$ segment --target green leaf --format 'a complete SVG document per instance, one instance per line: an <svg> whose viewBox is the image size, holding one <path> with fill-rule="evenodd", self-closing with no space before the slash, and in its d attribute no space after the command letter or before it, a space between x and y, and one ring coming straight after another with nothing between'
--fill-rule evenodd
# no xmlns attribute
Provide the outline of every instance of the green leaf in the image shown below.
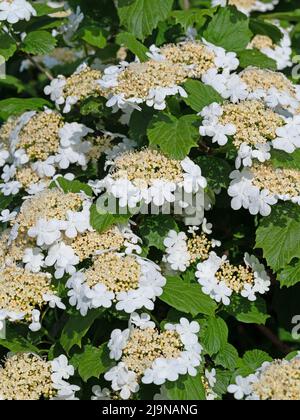
<svg viewBox="0 0 300 420"><path fill-rule="evenodd" d="M75 193L79 193L83 192L87 195L89 196L93 196L93 192L92 188L88 185L77 180L68 180L62 177L58 177L50 186L50 188L53 187L57 187L57 182L64 192L65 193L70 193L68 192Z"/></svg>
<svg viewBox="0 0 300 420"><path fill-rule="evenodd" d="M158 298L168 304L172 307L182 312L191 314L191 315L195 316L199 314L213 315L217 307L216 303L208 296L202 292L200 287L196 284L189 284L178 277L167 277L167 282L163 290L163 294Z"/></svg>
<svg viewBox="0 0 300 420"><path fill-rule="evenodd" d="M180 11L177 10L172 12L171 15L175 20L177 24L180 24L186 31L189 27L193 27L195 25L198 27L203 27L206 22L208 17L212 17L215 13L215 9L195 9L191 8L191 9Z"/></svg>
<svg viewBox="0 0 300 420"><path fill-rule="evenodd" d="M100 49L105 47L107 43L102 31L99 27L95 26L85 26L80 29L79 33L79 37L83 40L90 45L94 47L100 48Z"/></svg>
<svg viewBox="0 0 300 420"><path fill-rule="evenodd" d="M213 103L213 102L222 103L224 100L218 92L214 88L199 81L193 80L189 80L184 84L184 88L188 94L188 98L184 98L185 103L191 107L194 111L200 112L204 107L209 105Z"/></svg>
<svg viewBox="0 0 300 420"><path fill-rule="evenodd" d="M80 313L76 313L72 314L63 329L60 340L60 343L67 354L71 350L74 345L81 347L82 340L87 333L94 322L100 315L102 311L96 310L90 310L85 317L81 316Z"/></svg>
<svg viewBox="0 0 300 420"><path fill-rule="evenodd" d="M12 115L17 115L29 110L36 110L41 109L45 106L52 108L52 104L48 101L44 99L38 98L11 98L5 99L0 101L0 119L4 120L8 119Z"/></svg>
<svg viewBox="0 0 300 420"><path fill-rule="evenodd" d="M287 266L291 262L293 258L300 258L300 207L297 205L286 202L278 204L274 207L270 216L262 218L256 233L256 247L263 249L263 254L267 261L270 267L276 271Z"/></svg>
<svg viewBox="0 0 300 420"><path fill-rule="evenodd" d="M147 217L146 217L140 225L139 233L144 242L150 247L154 247L162 251L165 251L164 240L170 230L178 231L178 227L173 217L168 215L152 215Z"/></svg>
<svg viewBox="0 0 300 420"><path fill-rule="evenodd" d="M155 116L151 125L147 132L150 141L150 145L157 146L165 153L171 157L177 159L184 159L189 153L192 148L198 146L196 141L199 137L199 130L193 125L199 121L196 115L187 115L178 119L173 116L165 114L160 114Z"/></svg>
<svg viewBox="0 0 300 420"><path fill-rule="evenodd" d="M293 9L295 10L285 12L281 12L266 14L261 14L260 17L261 19L270 20L286 20L292 22L299 22L300 20L300 9Z"/></svg>
<svg viewBox="0 0 300 420"><path fill-rule="evenodd" d="M229 174L231 173L232 169L229 163L225 160L217 157L211 156L198 156L195 160L200 167L202 171L202 175L208 180L208 184L212 189L217 190L221 188L227 188L229 184Z"/></svg>
<svg viewBox="0 0 300 420"><path fill-rule="evenodd" d="M4 57L5 61L6 61L13 56L17 49L17 46L15 41L7 34L2 33L1 35L0 33L0 56ZM1 61L0 64L2 64Z"/></svg>
<svg viewBox="0 0 300 420"><path fill-rule="evenodd" d="M157 26L159 22L164 21L168 16L172 10L173 0L118 0L118 12L121 24L125 26L129 32L138 38L144 40L146 36L150 35Z"/></svg>
<svg viewBox="0 0 300 420"><path fill-rule="evenodd" d="M48 54L56 47L57 41L50 33L46 31L41 30L39 31L35 31L28 33L21 45L21 50L29 54L38 55Z"/></svg>
<svg viewBox="0 0 300 420"><path fill-rule="evenodd" d="M224 309L238 320L238 321L249 324L257 324L264 325L269 317L267 310L265 301L259 296L255 302L251 302L241 296L237 295L233 295L231 298L231 302L229 306Z"/></svg>
<svg viewBox="0 0 300 420"><path fill-rule="evenodd" d="M210 356L219 352L221 348L222 348L227 344L228 334L228 328L226 322L222 318L218 318L210 317L207 322L205 326L205 330L201 333L202 337L202 342L205 349Z"/></svg>
<svg viewBox="0 0 300 420"><path fill-rule="evenodd" d="M90 213L90 222L92 227L99 232L102 232L106 230L111 226L118 223L126 223L128 220L130 216L129 214L121 215L113 214L105 212L101 213L101 209L99 209L95 204L91 206Z"/></svg>
<svg viewBox="0 0 300 420"><path fill-rule="evenodd" d="M0 346L4 347L12 352L16 353L21 352L32 352L37 354L39 353L39 349L37 347L30 343L30 341L26 339L27 338L21 336L21 332L15 329L13 325L8 323L7 324L6 335L5 339L0 338Z"/></svg>
<svg viewBox="0 0 300 420"><path fill-rule="evenodd" d="M244 377L249 375L255 372L256 370L257 369L261 367L264 362L271 362L272 358L265 352L260 350L254 349L256 350L248 351L244 354L243 358L239 360L239 367L237 371L236 370L236 375L240 375Z"/></svg>
<svg viewBox="0 0 300 420"><path fill-rule="evenodd" d="M251 18L249 24L249 26L254 35L262 35L267 36L272 39L275 44L279 43L283 36L283 35L279 28L273 24L264 21L260 19Z"/></svg>
<svg viewBox="0 0 300 420"><path fill-rule="evenodd" d="M215 363L227 369L232 370L236 368L237 361L239 357L237 351L234 346L233 346L229 343L225 343L225 344L220 350L215 359Z"/></svg>
<svg viewBox="0 0 300 420"><path fill-rule="evenodd" d="M47 5L48 4L35 3L33 6L37 13L37 17L48 15L59 12L65 9L61 8L63 7L55 8L55 9Z"/></svg>
<svg viewBox="0 0 300 420"><path fill-rule="evenodd" d="M272 160L272 165L277 168L284 168L300 170L300 149L297 149L294 153L290 154L287 153L283 151L275 150L272 151L272 155L271 162Z"/></svg>
<svg viewBox="0 0 300 420"><path fill-rule="evenodd" d="M20 80L15 77L10 75L6 75L4 79L0 78L0 86L2 86L8 88L13 89L17 91L17 93L20 93L24 91L25 89L24 85L23 84Z"/></svg>
<svg viewBox="0 0 300 420"><path fill-rule="evenodd" d="M204 38L208 41L214 44L222 47L229 51L240 51L246 48L251 39L252 33L249 28L249 19L242 13L233 7L228 7L224 8L220 8L217 14L213 18L204 32Z"/></svg>
<svg viewBox="0 0 300 420"><path fill-rule="evenodd" d="M14 197L12 195L8 196L4 196L1 192L0 197L0 211L1 211L7 208L11 203L14 199Z"/></svg>
<svg viewBox="0 0 300 420"><path fill-rule="evenodd" d="M146 106L142 111L134 110L131 116L129 126L129 132L130 138L137 142L139 146L147 144L147 129L153 118L154 112L153 108Z"/></svg>
<svg viewBox="0 0 300 420"><path fill-rule="evenodd" d="M285 267L278 275L278 279L280 282L281 287L289 287L293 286L299 282L300 282L300 262L298 259L297 262L296 262L291 265Z"/></svg>
<svg viewBox="0 0 300 420"><path fill-rule="evenodd" d="M180 376L178 380L174 382L166 382L165 387L167 394L169 400L178 400L182 401L187 400L205 400L206 398L205 390L202 381L202 376L200 372L195 377L189 376L191 375Z"/></svg>
<svg viewBox="0 0 300 420"><path fill-rule="evenodd" d="M231 372L226 370L216 369L216 378L217 380L215 385L213 389L216 394L217 394L221 399L222 395L227 394L227 390L229 383L230 385L230 380L232 376Z"/></svg>
<svg viewBox="0 0 300 420"><path fill-rule="evenodd" d="M146 47L140 42L135 38L135 36L130 33L126 32L121 32L123 33L118 34L116 38L116 42L120 45L125 46L143 62L148 60L148 58L146 54L148 52L148 48Z"/></svg>
<svg viewBox="0 0 300 420"><path fill-rule="evenodd" d="M240 52L238 56L240 63L240 67L245 68L249 66L253 66L261 68L265 68L270 69L276 71L277 69L277 65L276 61L270 58L257 49L248 49L250 50L245 50Z"/></svg>
<svg viewBox="0 0 300 420"><path fill-rule="evenodd" d="M84 382L86 382L93 377L99 379L100 375L107 371L114 363L109 357L108 351L106 343L103 343L99 348L89 345L84 346L82 353L78 353L73 356L70 362L78 371L80 375Z"/></svg>

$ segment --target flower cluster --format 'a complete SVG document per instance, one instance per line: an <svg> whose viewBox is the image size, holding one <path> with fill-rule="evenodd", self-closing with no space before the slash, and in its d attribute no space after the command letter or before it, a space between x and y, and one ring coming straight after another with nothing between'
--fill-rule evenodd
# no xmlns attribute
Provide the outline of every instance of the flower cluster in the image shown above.
<svg viewBox="0 0 300 420"><path fill-rule="evenodd" d="M188 195L203 193L207 185L206 179L202 176L200 167L187 157L181 161L169 158L157 150L147 148L139 151L126 152L117 156L113 161L109 163L111 167L110 173L102 180L98 184L99 188L119 200L120 207L128 207L133 209L139 206L152 204L157 207L176 203L183 208L189 205L189 201L183 202L184 197L188 200Z"/></svg>
<svg viewBox="0 0 300 420"><path fill-rule="evenodd" d="M234 394L234 398L238 400L244 399L249 400L300 400L300 359L299 355L289 360L275 360L272 362L264 362L261 367L247 377L237 376L234 384L229 385L228 392Z"/></svg>
<svg viewBox="0 0 300 420"><path fill-rule="evenodd" d="M273 10L275 6L279 3L279 0L269 0L265 1L255 0L228 0L230 1L224 0L212 0L211 2L212 6L216 6L220 5L220 6L224 7L228 5L234 6L240 11L248 15L252 12L264 12L268 11Z"/></svg>
<svg viewBox="0 0 300 420"><path fill-rule="evenodd" d="M9 23L10 24L15 24L22 20L29 21L32 16L36 16L37 14L36 10L32 6L28 1L24 0L5 0L0 2L0 21Z"/></svg>
<svg viewBox="0 0 300 420"><path fill-rule="evenodd" d="M275 44L271 37L264 35L255 35L254 37L248 46L249 49L255 49L259 50L268 57L272 59L276 62L278 70L282 70L292 65L292 61L291 58L292 54L291 41L289 30L281 27L279 22L274 22L276 26L280 29L282 35L280 41Z"/></svg>
<svg viewBox="0 0 300 420"><path fill-rule="evenodd" d="M31 195L41 191L48 186L57 171L65 170L74 164L85 169L91 157L90 153L93 148L93 141L84 138L94 132L84 125L76 122L69 123L64 121L63 117L58 113L50 110L39 112L29 111L16 118L11 118L0 128L0 139L1 143L0 162L3 167L3 172L1 177L3 181L0 185L1 192L5 195L17 194L22 188Z"/></svg>
<svg viewBox="0 0 300 420"><path fill-rule="evenodd" d="M300 205L300 190L299 186L300 178L300 173L298 169L293 169L276 167L270 163L256 164L250 168L244 168L240 171L233 171L230 176L232 180L227 193L232 197L231 205L234 210L238 210L242 208L248 209L250 213L254 215L259 214L263 216L268 216L271 212L271 206L277 204L278 200L289 201Z"/></svg>
<svg viewBox="0 0 300 420"><path fill-rule="evenodd" d="M222 105L214 103L204 108L200 113L203 118L200 128L200 135L212 137L212 142L224 147L231 139L233 145L237 150L236 166L237 170L242 165L246 167L251 167L253 163L253 158L263 163L271 158L271 148L282 150L288 153L293 153L296 149L300 147L300 121L299 116L291 117L285 117L279 114L273 109L268 108L263 101L254 99L241 101L237 103L226 103Z"/></svg>
<svg viewBox="0 0 300 420"><path fill-rule="evenodd" d="M124 311L129 314L138 309L145 308L149 310L153 310L156 297L161 295L166 282L165 278L161 275L159 267L153 262L134 255L125 255L108 250L107 252L104 251L94 258L90 267L86 270L77 272L71 276L67 283L69 290L70 304L80 310L81 315L85 316L90 309L101 308L110 308L114 302L117 311Z"/></svg>
<svg viewBox="0 0 300 420"><path fill-rule="evenodd" d="M176 381L180 375L187 375L196 376L197 372L197 368L201 362L201 357L202 347L198 341L198 335L200 328L198 323L194 321L190 322L185 318L181 318L179 324L165 324L163 331L159 331L155 326L154 322L150 321L150 316L146 314L141 314L133 313L130 320L129 328L123 331L118 329L113 331L108 345L111 359L118 361L118 364L109 370L105 375L105 379L111 383L111 387L113 391L118 393L121 399L129 399L131 395L138 392L140 383L149 384L161 385L168 381Z"/></svg>
<svg viewBox="0 0 300 420"><path fill-rule="evenodd" d="M44 92L46 95L50 95L51 100L56 104L57 108L63 107L62 113L69 113L74 105L90 96L102 96L103 94L102 90L97 82L101 77L101 72L90 68L84 63L78 67L74 74L67 78L65 76L61 75L57 78L51 81L50 85L45 87Z"/></svg>
<svg viewBox="0 0 300 420"><path fill-rule="evenodd" d="M257 258L246 253L244 259L244 265L236 266L230 263L226 256L219 257L213 250L205 261L198 263L197 270L195 274L198 281L202 288L202 291L216 301L221 302L226 306L230 304L230 297L234 294L238 294L250 301L255 301L257 298L257 294L264 294L269 291L271 283L268 275L265 270L264 266L259 262Z"/></svg>
<svg viewBox="0 0 300 420"><path fill-rule="evenodd" d="M207 259L211 250L217 246L220 246L220 242L213 239L209 240L208 235L212 233L212 225L204 219L202 225L202 232L200 235L196 232L200 229L195 226L188 228L189 237L185 232L177 232L173 230L169 231L167 236L164 240L164 244L166 248L166 254L164 257L164 262L167 263L167 268L176 271L184 272L189 266L197 261Z"/></svg>
<svg viewBox="0 0 300 420"><path fill-rule="evenodd" d="M48 361L33 353L17 353L9 355L0 368L0 400L74 400L76 391L80 389L78 386L69 384L67 380L74 375L74 370L73 366L68 364L68 360L65 355L61 355L52 361Z"/></svg>

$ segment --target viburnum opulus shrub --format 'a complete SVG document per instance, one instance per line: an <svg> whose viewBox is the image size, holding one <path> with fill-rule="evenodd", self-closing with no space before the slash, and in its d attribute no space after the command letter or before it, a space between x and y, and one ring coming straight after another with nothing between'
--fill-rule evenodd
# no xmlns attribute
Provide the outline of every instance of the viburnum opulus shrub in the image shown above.
<svg viewBox="0 0 300 420"><path fill-rule="evenodd" d="M104 400L199 400L242 399L253 400L300 399L300 304L300 101L299 68L300 12L298 0L114 0L55 1L0 0L0 173L0 399L17 400L59 399Z"/></svg>

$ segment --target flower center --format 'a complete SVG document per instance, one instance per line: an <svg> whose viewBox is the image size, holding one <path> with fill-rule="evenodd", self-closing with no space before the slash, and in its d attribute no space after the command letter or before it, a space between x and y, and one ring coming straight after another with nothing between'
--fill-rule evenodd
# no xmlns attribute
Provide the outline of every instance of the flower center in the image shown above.
<svg viewBox="0 0 300 420"><path fill-rule="evenodd" d="M246 267L241 265L235 266L231 264L226 260L221 266L219 270L216 274L217 279L220 281L224 281L228 287L237 293L241 292L246 284L254 285L254 274L250 267Z"/></svg>
<svg viewBox="0 0 300 420"><path fill-rule="evenodd" d="M180 65L167 62L149 61L144 63L132 63L122 72L118 75L118 86L112 88L112 93L117 94L124 94L126 99L133 98L140 98L144 99L148 98L151 89L157 88L172 87L176 85L180 85L187 79L187 71Z"/></svg>
<svg viewBox="0 0 300 420"><path fill-rule="evenodd" d="M51 376L51 364L32 354L20 353L6 359L4 366L0 368L0 396L7 400L38 400L42 398L50 399L56 394L56 390L53 387Z"/></svg>
<svg viewBox="0 0 300 420"><path fill-rule="evenodd" d="M60 144L59 129L64 125L63 119L57 112L42 112L33 116L29 121L22 129L19 135L19 141L17 147L19 149L24 149L29 157L32 159L41 160L46 160L51 155L57 153Z"/></svg>
<svg viewBox="0 0 300 420"><path fill-rule="evenodd" d="M16 266L9 266L1 270L0 283L0 308L18 313L25 312L27 321L31 319L31 311L37 307L41 308L44 304L43 294L54 293L51 286L51 276L44 273L31 273L23 269Z"/></svg>
<svg viewBox="0 0 300 420"><path fill-rule="evenodd" d="M211 68L215 67L215 54L208 49L203 43L189 41L178 44L172 44L166 45L161 48L161 53L165 56L167 60L174 64L180 64L186 66L193 66L189 71L189 77L200 77Z"/></svg>
<svg viewBox="0 0 300 420"><path fill-rule="evenodd" d="M295 169L279 168L275 168L270 164L267 163L263 164L256 164L250 169L254 176L253 184L261 189L268 189L272 194L283 195L288 195L292 197L296 197L300 196L300 171Z"/></svg>
<svg viewBox="0 0 300 420"><path fill-rule="evenodd" d="M122 362L124 362L128 369L135 372L140 376L144 373L146 369L151 367L152 363L158 358L165 358L169 359L178 357L183 348L179 335L176 331L166 331L160 332L152 328L148 328L144 330L136 328L131 332L130 338L123 352Z"/></svg>
<svg viewBox="0 0 300 420"><path fill-rule="evenodd" d="M102 75L100 71L91 69L88 67L81 71L72 75L66 80L66 84L63 88L63 95L65 98L70 96L74 96L81 100L87 97L92 96L103 96L103 92L100 87L97 81L101 79Z"/></svg>
<svg viewBox="0 0 300 420"><path fill-rule="evenodd" d="M128 152L119 157L115 161L114 170L112 175L114 179L127 179L138 186L141 182L149 186L153 180L163 180L178 183L183 180L182 169L179 161L174 159L170 159L155 150L149 149L145 149L137 152Z"/></svg>
<svg viewBox="0 0 300 420"><path fill-rule="evenodd" d="M139 282L141 273L141 269L140 265L134 257L130 256L121 256L112 252L107 252L96 257L91 267L85 271L87 283L91 288L98 284L104 284L107 288L109 290L116 293L126 291L137 289L139 286Z"/></svg>
<svg viewBox="0 0 300 420"><path fill-rule="evenodd" d="M256 395L262 400L300 400L300 359L295 359L289 362L278 360L276 360L264 369L257 383L252 384L252 388Z"/></svg>
<svg viewBox="0 0 300 420"><path fill-rule="evenodd" d="M233 137L233 143L238 148L243 143L255 146L259 144L264 144L271 140L273 140L277 137L276 132L277 128L285 124L282 117L266 107L263 102L254 100L252 101L244 101L238 104L231 104L229 103L223 106L223 115L219 118L219 122L223 125L232 124L236 127L236 133Z"/></svg>

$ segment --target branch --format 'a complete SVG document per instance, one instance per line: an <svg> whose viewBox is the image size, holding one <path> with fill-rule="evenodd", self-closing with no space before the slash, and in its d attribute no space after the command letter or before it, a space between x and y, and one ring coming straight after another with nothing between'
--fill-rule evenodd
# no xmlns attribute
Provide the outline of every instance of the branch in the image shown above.
<svg viewBox="0 0 300 420"><path fill-rule="evenodd" d="M183 7L186 11L187 10L190 8L190 0L183 0Z"/></svg>
<svg viewBox="0 0 300 420"><path fill-rule="evenodd" d="M287 354L291 352L291 348L280 340L270 329L262 325L257 325L257 329L267 338L268 338L273 345L284 354Z"/></svg>
<svg viewBox="0 0 300 420"><path fill-rule="evenodd" d="M39 63L31 56L28 54L26 54L26 55L33 65L43 73L44 73L49 80L52 81L54 78L50 72Z"/></svg>

